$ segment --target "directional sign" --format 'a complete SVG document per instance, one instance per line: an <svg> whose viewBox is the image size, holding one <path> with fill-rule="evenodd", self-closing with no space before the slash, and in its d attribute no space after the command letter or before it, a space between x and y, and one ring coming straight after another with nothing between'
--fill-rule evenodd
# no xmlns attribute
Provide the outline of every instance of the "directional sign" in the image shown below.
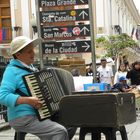
<svg viewBox="0 0 140 140"><path fill-rule="evenodd" d="M43 51L41 51L45 54L61 54L70 53L87 52L91 52L91 43L92 45L91 38L91 33L90 28L91 30L91 25L89 25L91 18L90 20L89 11L89 0L38 0L38 7L39 15L38 15L40 23L39 24L41 30L39 35L43 38L44 42L42 43L43 47ZM81 8L84 6L86 6L85 8ZM80 9L79 6L82 6Z"/></svg>
<svg viewBox="0 0 140 140"><path fill-rule="evenodd" d="M65 41L61 42L57 42L43 43L43 53L46 54L59 54L57 53L61 54L70 53L74 53L83 52L83 53L87 52L91 52L91 42L90 40L87 40L83 41L69 41L63 42Z"/></svg>
<svg viewBox="0 0 140 140"><path fill-rule="evenodd" d="M57 23L62 22L78 21L88 21L89 19L89 10L87 9L76 9L78 10L74 10L58 11L44 11L40 12L40 22L43 23L52 23L56 22L54 23L59 22Z"/></svg>
<svg viewBox="0 0 140 140"><path fill-rule="evenodd" d="M39 0L39 6L42 7L49 7L62 6L66 6L79 5L83 5L88 4L88 0Z"/></svg>
<svg viewBox="0 0 140 140"><path fill-rule="evenodd" d="M70 40L74 39L79 38L89 37L90 35L90 25L79 25L77 26L70 26L54 27L43 27L42 30L41 35L42 33L42 38L46 40Z"/></svg>

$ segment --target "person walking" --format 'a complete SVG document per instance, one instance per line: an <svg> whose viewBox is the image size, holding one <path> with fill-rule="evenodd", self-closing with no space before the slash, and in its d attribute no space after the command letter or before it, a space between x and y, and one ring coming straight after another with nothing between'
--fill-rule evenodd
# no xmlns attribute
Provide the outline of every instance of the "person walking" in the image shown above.
<svg viewBox="0 0 140 140"><path fill-rule="evenodd" d="M126 55L125 54L122 58L123 63L125 66L128 71L130 69L129 62Z"/></svg>
<svg viewBox="0 0 140 140"><path fill-rule="evenodd" d="M113 72L111 67L107 66L107 60L104 58L102 58L101 61L101 65L97 70L97 71L99 74L98 78L99 76L99 82L102 83L106 83L112 86L113 86L114 82L114 77Z"/></svg>
<svg viewBox="0 0 140 140"><path fill-rule="evenodd" d="M25 84L22 77L25 75L29 74L36 70L33 66L34 58L35 54L34 51L34 47L38 45L41 41L42 40L38 38L34 40L32 40L24 36L21 36L14 38L11 43L11 53L13 56L13 58L7 66L2 79L0 90L0 104L7 106L8 110L8 119L10 126L14 128L17 131L29 133L33 134L37 136L42 140L68 140L68 134L66 128L56 122L52 121L48 119L41 121L38 120L37 115L35 110L40 108L42 105L41 101L36 97L33 97L29 96L29 94ZM26 96L27 97L19 95L19 91L23 92Z"/></svg>

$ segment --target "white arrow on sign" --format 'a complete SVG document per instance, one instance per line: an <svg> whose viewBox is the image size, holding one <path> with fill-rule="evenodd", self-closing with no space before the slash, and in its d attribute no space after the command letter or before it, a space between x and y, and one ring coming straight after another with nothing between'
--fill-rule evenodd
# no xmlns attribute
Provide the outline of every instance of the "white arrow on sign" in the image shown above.
<svg viewBox="0 0 140 140"><path fill-rule="evenodd" d="M85 2L83 0L79 0L83 3Z"/></svg>
<svg viewBox="0 0 140 140"><path fill-rule="evenodd" d="M85 36L87 31L88 33L89 31L89 29L84 26L81 30L81 33L83 30L84 34Z"/></svg>
<svg viewBox="0 0 140 140"><path fill-rule="evenodd" d="M79 15L80 17L81 15L84 20L86 18L84 17L89 15L83 10Z"/></svg>
<svg viewBox="0 0 140 140"><path fill-rule="evenodd" d="M86 48L85 51L87 51L90 47L90 46L87 42L83 42L85 43L85 45L81 47Z"/></svg>
<svg viewBox="0 0 140 140"><path fill-rule="evenodd" d="M76 42L74 42L70 43L74 46L76 46Z"/></svg>

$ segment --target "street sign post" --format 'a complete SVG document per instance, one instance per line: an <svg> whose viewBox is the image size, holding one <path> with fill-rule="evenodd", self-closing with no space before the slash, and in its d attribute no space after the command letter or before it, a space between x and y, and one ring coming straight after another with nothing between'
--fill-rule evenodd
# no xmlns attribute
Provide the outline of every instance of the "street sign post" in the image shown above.
<svg viewBox="0 0 140 140"><path fill-rule="evenodd" d="M95 67L96 65L95 54L94 35L92 5L93 5L92 0L36 0L37 2L37 12L39 35L43 40L41 53L46 54L57 54L78 53L84 53L91 52L92 54L92 65L93 63ZM96 73L96 70L94 66L93 68L93 72ZM83 8L75 8L75 6L79 7L79 6Z"/></svg>
<svg viewBox="0 0 140 140"><path fill-rule="evenodd" d="M46 52L56 53L56 51L51 51L50 51L49 47L48 49L46 48L48 43L48 41L57 41L62 42L65 40L66 40L70 43L71 40L76 40L74 41L80 40L81 42L90 38L90 25L88 24L83 24L86 22L90 20L89 17L89 9L84 7L80 9L75 9L74 5L81 5L83 6L88 5L88 0L38 0L39 7L38 5L39 12L38 17L39 17L40 35L44 41L45 46L45 50L49 50ZM78 48L76 52L77 53L83 53L91 51L91 45L89 45L90 47L90 49L88 49L84 50L80 44L81 48L77 47ZM67 51L57 51L59 53L67 53ZM66 7L70 7L68 6L73 6L69 8L71 9L65 10ZM55 8L61 6L61 8L56 10ZM43 53L47 51L42 51ZM71 53L73 52L75 51L71 51ZM59 49L60 48L56 49L59 50ZM77 22L78 24L75 23ZM48 9L49 7L49 11Z"/></svg>
<svg viewBox="0 0 140 140"><path fill-rule="evenodd" d="M92 10L93 5L92 0L88 0L89 2L89 6L90 20L91 18L90 22L91 26L90 25L90 30L92 30L91 35L91 44L92 48L91 46L92 58L92 63L93 77L93 83L96 82L97 82L96 75L97 71L96 73L96 60L95 45L95 39L94 28L95 26L93 20L94 14L93 16L94 12L93 14L93 8Z"/></svg>

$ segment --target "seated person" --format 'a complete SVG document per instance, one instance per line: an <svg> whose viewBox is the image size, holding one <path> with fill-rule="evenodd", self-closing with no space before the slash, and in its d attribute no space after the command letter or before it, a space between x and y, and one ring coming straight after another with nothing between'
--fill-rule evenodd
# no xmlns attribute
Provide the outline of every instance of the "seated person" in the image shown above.
<svg viewBox="0 0 140 140"><path fill-rule="evenodd" d="M87 66L86 71L86 76L93 76L92 63L91 63Z"/></svg>
<svg viewBox="0 0 140 140"><path fill-rule="evenodd" d="M114 85L112 89L115 90L117 90L123 92L128 92L132 90L134 88L129 86L128 85L126 81L127 79L123 76L119 78L119 82Z"/></svg>
<svg viewBox="0 0 140 140"><path fill-rule="evenodd" d="M76 69L72 69L71 72L73 76L80 76L80 71L79 70L75 68Z"/></svg>

